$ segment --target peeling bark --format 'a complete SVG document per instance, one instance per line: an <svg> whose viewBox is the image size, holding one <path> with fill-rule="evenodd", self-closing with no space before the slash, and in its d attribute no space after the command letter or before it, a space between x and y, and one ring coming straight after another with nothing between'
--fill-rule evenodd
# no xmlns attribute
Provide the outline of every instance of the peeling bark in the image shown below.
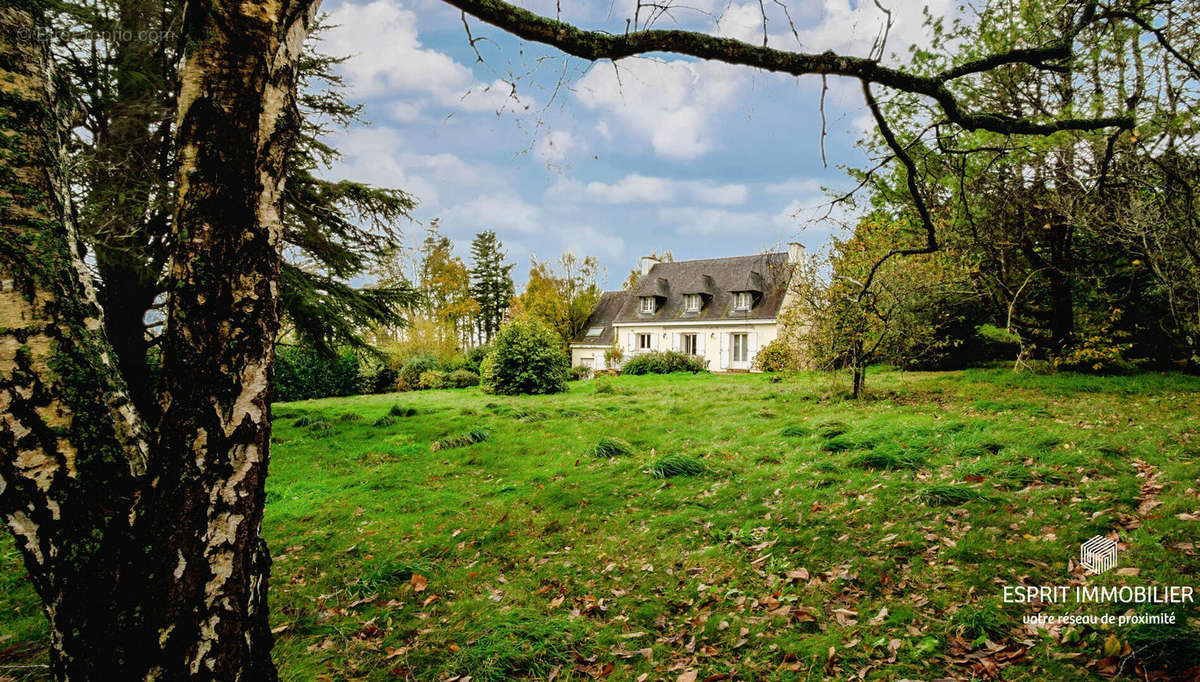
<svg viewBox="0 0 1200 682"><path fill-rule="evenodd" d="M136 618L121 601L119 580L127 549L130 515L149 453L143 427L113 366L111 350L103 336L101 313L83 264L62 174L61 120L50 88L49 57L44 46L30 39L36 25L34 12L0 4L0 413L0 513L15 537L50 623L53 673L59 678L95 678L117 665L126 648L119 633Z"/></svg>
<svg viewBox="0 0 1200 682"><path fill-rule="evenodd" d="M46 46L35 38L41 17L30 3L0 0L0 512L16 540L51 624L53 674L57 679L274 680L267 606L269 555L260 534L270 440L269 395L276 332L281 230L279 208L286 156L296 133L296 63L317 3L308 0L249 3L192 3L185 18L186 48L176 129L179 163L169 279L170 295L157 430L151 438L120 376L75 232L61 161L63 118L57 110Z"/></svg>

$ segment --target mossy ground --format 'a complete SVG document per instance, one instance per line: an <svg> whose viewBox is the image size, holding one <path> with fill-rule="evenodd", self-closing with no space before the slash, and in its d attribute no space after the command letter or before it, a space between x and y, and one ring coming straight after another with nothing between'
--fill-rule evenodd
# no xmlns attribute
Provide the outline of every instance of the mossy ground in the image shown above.
<svg viewBox="0 0 1200 682"><path fill-rule="evenodd" d="M991 656L1004 679L1100 679L1106 655L1154 651L1157 665L1185 665L1196 622L1166 630L1075 627L1031 634L1019 620L1028 607L1002 603L1002 584L1196 584L1200 463L1200 379L1156 374L1114 378L1025 375L990 369L948 373L871 372L868 399L846 401L823 374L788 376L778 384L761 375L620 377L572 383L568 394L497 398L470 388L277 404L265 531L275 557L271 596L283 680L346 679L546 678L673 679L689 671L746 680L979 677L971 661ZM0 544L0 666L44 661L45 626L10 539ZM1085 578L1067 571L1081 541L1116 529L1127 546L1119 561L1125 572ZM706 467L696 476L655 478L650 463L668 454L695 457ZM475 429L489 431L485 442L434 452L430 444ZM602 437L619 437L633 445L629 456L598 458L591 453ZM1120 613L1124 607L1048 605L1046 613ZM26 679L37 671L0 667L0 678Z"/></svg>

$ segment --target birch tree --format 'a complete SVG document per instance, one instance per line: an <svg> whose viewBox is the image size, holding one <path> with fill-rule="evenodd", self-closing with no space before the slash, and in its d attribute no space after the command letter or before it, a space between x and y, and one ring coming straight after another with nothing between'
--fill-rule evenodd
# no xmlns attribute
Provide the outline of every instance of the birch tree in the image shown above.
<svg viewBox="0 0 1200 682"><path fill-rule="evenodd" d="M269 556L260 534L270 435L269 393L277 315L281 228L279 211L285 160L294 138L296 62L317 3L306 0L277 0L261 3L192 3L184 19L185 42L173 142L178 154L159 418L148 424L134 406L116 368L73 221L63 158L66 119L44 35L45 8L39 3L0 1L0 121L3 188L0 206L0 513L13 534L50 623L51 669L56 679L274 679L267 602Z"/></svg>

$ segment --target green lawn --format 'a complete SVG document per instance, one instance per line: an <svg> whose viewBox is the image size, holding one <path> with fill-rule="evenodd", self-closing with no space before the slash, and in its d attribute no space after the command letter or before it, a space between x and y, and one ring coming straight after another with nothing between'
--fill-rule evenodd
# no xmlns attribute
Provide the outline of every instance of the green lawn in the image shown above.
<svg viewBox="0 0 1200 682"><path fill-rule="evenodd" d="M1200 539L1200 379L1156 374L1117 378L1020 375L997 369L924 374L872 371L868 400L845 401L826 375L617 377L574 383L564 396L496 397L471 389L355 397L277 405L265 528L275 559L271 588L278 661L284 680L361 679L579 679L739 679L908 678L1101 679L1104 672L1172 668L1180 678L1200 657L1196 607L1166 607L1184 624L1140 627L1060 626L1032 631L1020 622L1029 605L1002 603L1003 585L1200 585L1195 545ZM42 618L9 538L0 545L0 666L44 660ZM1119 530L1120 568L1097 577L1069 571L1084 539ZM1047 614L1121 614L1129 606L1046 605ZM26 679L27 672L0 668L0 678Z"/></svg>

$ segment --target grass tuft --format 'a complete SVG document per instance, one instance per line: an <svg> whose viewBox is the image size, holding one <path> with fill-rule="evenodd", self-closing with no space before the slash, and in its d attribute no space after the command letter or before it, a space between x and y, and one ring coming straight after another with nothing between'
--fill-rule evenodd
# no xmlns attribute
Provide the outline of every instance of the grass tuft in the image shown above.
<svg viewBox="0 0 1200 682"><path fill-rule="evenodd" d="M484 429L472 429L464 433L434 442L431 447L432 451L437 451L467 446L486 441L490 435L488 431Z"/></svg>
<svg viewBox="0 0 1200 682"><path fill-rule="evenodd" d="M411 417L417 415L417 410L412 407L397 405L393 405L388 414L393 417Z"/></svg>
<svg viewBox="0 0 1200 682"><path fill-rule="evenodd" d="M373 422L373 427L386 427L395 425L397 423L397 419L389 415L384 415Z"/></svg>
<svg viewBox="0 0 1200 682"><path fill-rule="evenodd" d="M850 461L851 465L859 468L883 470L918 469L924 466L924 460L914 453L887 448L877 448L870 451L855 455Z"/></svg>
<svg viewBox="0 0 1200 682"><path fill-rule="evenodd" d="M922 490L918 495L918 499L927 504L935 506L958 506L982 499L987 497L977 489L957 484L937 484Z"/></svg>
<svg viewBox="0 0 1200 682"><path fill-rule="evenodd" d="M547 679L564 666L569 666L575 658L574 646L578 635L578 625L565 619L544 617L530 610L504 612L482 624L465 645L447 661L443 672L482 682L501 682L514 679Z"/></svg>
<svg viewBox="0 0 1200 682"><path fill-rule="evenodd" d="M830 439L835 438L844 434L848 431L848 427L845 423L838 421L831 421L820 425L817 430L818 435L825 439Z"/></svg>
<svg viewBox="0 0 1200 682"><path fill-rule="evenodd" d="M609 459L619 456L624 456L632 454L634 450L632 445L626 441L619 438L611 437L603 437L595 444L591 450L591 454L596 457Z"/></svg>
<svg viewBox="0 0 1200 682"><path fill-rule="evenodd" d="M414 573L429 574L434 567L431 561L423 558L412 560L405 560L398 557L375 562L364 569L362 575L347 588L350 593L358 597L382 593L387 589L401 584L409 580Z"/></svg>
<svg viewBox="0 0 1200 682"><path fill-rule="evenodd" d="M654 477L664 479L679 476L694 476L705 472L708 468L702 461L689 455L675 454L667 454L655 459L651 466L650 472Z"/></svg>
<svg viewBox="0 0 1200 682"><path fill-rule="evenodd" d="M809 434L809 430L805 426L794 424L784 427L781 432L781 435L785 437L804 437Z"/></svg>

